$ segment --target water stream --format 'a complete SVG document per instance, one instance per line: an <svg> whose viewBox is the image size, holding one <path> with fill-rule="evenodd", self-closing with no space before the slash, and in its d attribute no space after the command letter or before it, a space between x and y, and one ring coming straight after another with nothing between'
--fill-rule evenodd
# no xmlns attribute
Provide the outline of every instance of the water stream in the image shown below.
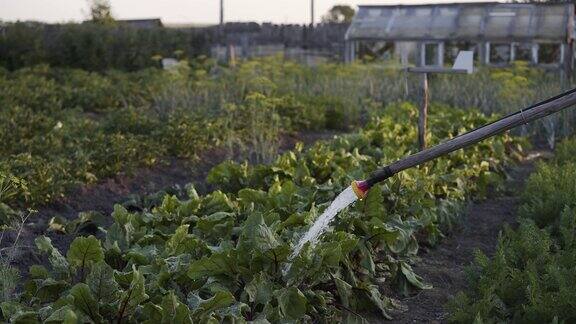
<svg viewBox="0 0 576 324"><path fill-rule="evenodd" d="M317 243L319 238L327 229L331 222L340 211L354 202L358 199L351 186L340 193L327 209L321 214L310 228L300 240L289 258L289 262L284 272L286 273L290 270L291 261L297 256L298 256L305 244L309 242L313 246Z"/></svg>

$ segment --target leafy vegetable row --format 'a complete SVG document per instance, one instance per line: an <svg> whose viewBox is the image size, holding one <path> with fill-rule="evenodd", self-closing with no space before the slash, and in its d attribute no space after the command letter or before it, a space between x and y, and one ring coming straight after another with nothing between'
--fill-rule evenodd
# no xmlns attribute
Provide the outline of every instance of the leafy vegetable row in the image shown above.
<svg viewBox="0 0 576 324"><path fill-rule="evenodd" d="M33 266L21 293L0 303L1 318L12 321L81 322L105 322L236 323L365 321L373 316L389 318L397 303L384 292L396 289L403 294L428 287L411 269L420 243L433 244L457 221L465 199L484 195L489 186L497 185L505 165L520 146L516 140L506 135L487 140L476 146L403 173L372 190L366 199L345 210L316 247L307 245L287 271L288 255L295 244L329 202L354 179L361 179L377 167L415 151L417 109L409 104L387 106L384 116L372 118L367 127L356 134L338 137L329 142L319 143L306 150L301 146L278 157L274 163L267 165L252 165L227 162L215 167L207 178L218 190L204 196L199 196L192 185L188 187L186 199L167 194L158 204L135 201L115 206L112 225L91 233L81 232L76 234L96 236L78 237L73 241L65 256L45 237L39 237L35 243L46 259L46 264ZM430 118L431 142L454 136L490 120L479 113L434 106ZM64 226L64 231L95 226L85 226L96 218L85 217L71 226Z"/></svg>
<svg viewBox="0 0 576 324"><path fill-rule="evenodd" d="M177 157L192 161L208 148L225 149L228 155L257 162L269 162L277 154L281 136L287 132L310 130L350 130L361 125L372 111L379 111L384 105L414 98L420 86L416 78L393 69L371 64L338 65L328 64L310 67L275 58L246 61L233 68L218 66L206 58L182 63L177 70L169 72L156 69L147 69L130 72L110 71L95 73L76 69L35 66L12 71L0 70L0 183L15 177L26 186L14 185L14 194L0 202L19 208L45 204L66 195L73 185L92 183L102 179L160 163L166 158ZM558 74L551 74L519 64L510 69L482 70L471 76L439 76L431 80L432 101L462 108L477 107L483 111L505 113L560 92ZM561 124L556 117L547 119L544 126L545 133L549 135L571 132L573 116L566 113Z"/></svg>
<svg viewBox="0 0 576 324"><path fill-rule="evenodd" d="M264 77L252 82L247 82L259 68L248 64L246 68L214 78L207 75L208 66L201 66L194 70L186 67L174 72L147 70L131 73L109 72L104 75L77 70L47 68L43 66L0 74L0 180L11 187L11 194L0 196L0 202L18 208L42 205L66 195L74 185L94 183L101 179L156 165L174 157L193 162L206 150L215 148L226 152L228 156L268 162L277 155L282 136L286 133L311 129L340 129L358 122L357 115L350 112L340 99L327 96L300 96L272 93L266 89L276 86L274 82ZM7 222L0 214L0 225ZM344 116L356 116L353 122ZM229 88L244 89L237 93ZM260 128L260 133L249 132Z"/></svg>

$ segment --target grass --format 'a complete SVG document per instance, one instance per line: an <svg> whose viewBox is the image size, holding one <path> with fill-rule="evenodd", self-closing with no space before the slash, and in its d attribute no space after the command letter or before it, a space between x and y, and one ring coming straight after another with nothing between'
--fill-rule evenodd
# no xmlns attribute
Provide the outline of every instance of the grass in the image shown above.
<svg viewBox="0 0 576 324"><path fill-rule="evenodd" d="M21 275L18 269L13 266L18 257L20 246L20 239L23 231L28 219L35 211L21 212L15 212L5 205L0 201L0 212L3 218L0 228L0 303L7 302L11 300L16 292L16 290L21 279ZM15 236L10 244L4 244L5 236L8 233L15 233Z"/></svg>

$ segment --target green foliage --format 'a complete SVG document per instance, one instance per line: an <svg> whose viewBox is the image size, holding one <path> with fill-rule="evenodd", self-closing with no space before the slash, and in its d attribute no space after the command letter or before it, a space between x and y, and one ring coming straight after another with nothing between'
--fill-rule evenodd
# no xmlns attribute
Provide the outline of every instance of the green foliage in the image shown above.
<svg viewBox="0 0 576 324"><path fill-rule="evenodd" d="M100 241L93 236L88 237L78 237L72 242L67 253L67 260L69 265L74 268L80 269L82 276L84 275L85 268L90 267L92 264L97 263L103 260L104 256Z"/></svg>
<svg viewBox="0 0 576 324"><path fill-rule="evenodd" d="M504 165L511 161L509 151L518 143L509 136L494 138L476 148L434 161L422 168L411 170L371 190L367 198L344 210L316 246L307 245L289 266L287 261L295 244L332 199L355 179L364 178L380 164L403 156L416 149L414 120L416 108L409 104L389 106L390 114L372 118L362 131L282 154L269 164L253 165L227 162L215 167L208 176L216 191L201 196L191 187L186 198L166 195L150 208L144 199L135 199L128 204L139 212L132 212L120 205L115 206L112 216L113 224L102 229L105 236L101 241L93 237L78 237L72 243L65 258L45 236L37 239L38 249L49 258L50 270L36 266L30 270L31 278L24 284L25 292L14 299L0 319L8 320L16 316L26 316L38 320L62 321L196 323L260 321L277 322L285 320L297 322L366 322L359 314L379 314L388 319L395 303L384 292L395 289L404 294L430 287L411 269L418 247L417 235L432 244L440 238L444 229L458 221L458 208L467 197L485 192L487 187L496 183ZM430 122L438 131L429 136L433 143L443 137L451 137L490 120L476 112L459 112L438 105L431 111ZM79 222L63 225L65 231L71 231L92 218L84 214ZM259 95L257 100L269 100Z"/></svg>
<svg viewBox="0 0 576 324"><path fill-rule="evenodd" d="M387 127L401 127L416 120L415 107L398 108L405 99L412 99L414 80L394 70L372 65L349 65L325 64L309 67L273 58L258 59L241 63L235 68L215 67L212 61L204 58L185 63L173 71L146 69L130 73L108 70L115 58L107 58L108 53L114 52L102 47L102 56L79 52L87 46L75 37L98 39L88 44L95 46L120 39L125 27L103 38L93 38L92 31L117 28L87 24L70 28L64 43L74 44L75 51L52 51L74 55L71 66L92 70L102 70L88 66L101 64L106 72L96 73L75 69L38 66L0 73L0 147L0 173L16 177L28 185L7 201L10 206L43 204L65 196L74 185L88 183L162 163L174 157L194 162L208 153L226 152L230 158L248 160L255 163L274 161L279 150L294 133L310 130L350 131L370 121L371 117L400 115L397 124L388 121ZM554 83L541 72L520 66L504 71L483 70L463 80L449 81L441 76L431 81L433 101L459 107L477 107L487 112L515 109L554 92L551 88ZM482 120L477 112L463 111L457 118L436 118L431 141L457 134ZM509 92L498 89L545 89L534 95L503 99ZM122 44L133 44L135 52L126 63L139 65L140 53L150 49L139 49L136 41L124 40ZM400 146L404 146L415 134L413 128L401 134ZM481 187L494 180L494 174L486 173L476 182ZM478 84L486 88L476 97ZM154 37L156 31L146 31L146 37ZM533 81L543 79L548 87ZM487 161L493 168L498 161ZM84 66L84 60L94 60ZM495 150L507 149L498 145Z"/></svg>
<svg viewBox="0 0 576 324"><path fill-rule="evenodd" d="M560 165L567 163L573 162L576 155L576 138L567 138L557 145L554 156L554 162Z"/></svg>
<svg viewBox="0 0 576 324"><path fill-rule="evenodd" d="M93 266L89 275L87 276L86 281L91 291L94 295L94 298L99 302L108 303L112 303L118 300L118 285L114 279L113 270L109 265L104 262L99 262Z"/></svg>
<svg viewBox="0 0 576 324"><path fill-rule="evenodd" d="M351 23L353 18L355 14L355 9L348 5L334 5L329 11L326 15L322 17L322 21L326 23Z"/></svg>
<svg viewBox="0 0 576 324"><path fill-rule="evenodd" d="M576 207L576 168L576 163L568 162L562 165L556 164L543 164L539 165L537 172L530 177L527 183L526 188L523 194L523 204L519 210L520 216L533 219L539 227L558 226L559 216L566 206L571 208Z"/></svg>
<svg viewBox="0 0 576 324"><path fill-rule="evenodd" d="M495 255L491 259L479 252L473 267L469 270L471 286L471 291L459 294L452 304L452 321L461 323L478 322L494 323L499 322L528 323L568 323L576 321L576 313L573 306L576 302L576 287L574 278L576 261L576 209L574 203L576 196L576 167L573 156L568 153L573 151L574 140L567 140L558 147L557 156L551 161L539 165L536 172L530 176L523 195L523 201L520 210L521 224L517 230L506 229L500 238Z"/></svg>
<svg viewBox="0 0 576 324"><path fill-rule="evenodd" d="M276 112L276 108L281 100L276 98L270 98L260 93L249 93L245 99L245 104L240 106L232 105L226 107L226 116L223 121L224 123L223 127L228 130L226 138L223 139L225 145L228 149L231 156L238 151L244 159L256 163L270 163L276 156L278 151L282 121L280 116Z"/></svg>
<svg viewBox="0 0 576 324"><path fill-rule="evenodd" d="M328 64L310 68L269 58L242 63L234 69L214 68L210 62L193 62L169 73L152 69L130 73L118 72L94 73L43 66L0 73L0 148L0 221L19 214L8 206L46 203L66 194L69 187L160 163L168 156L195 160L226 148L232 157L241 157L257 164L225 162L212 169L207 179L216 191L201 196L191 187L187 198L159 194L115 206L110 227L98 213L82 213L74 222L55 217L49 225L52 230L75 235L88 226L100 226L103 240L82 236L73 241L65 258L46 236L37 238L36 247L48 261L47 268L33 265L19 295L13 284L0 286L6 297L2 299L0 321L93 322L279 322L284 319L305 322L366 322L355 313L377 313L388 319L394 304L385 293L393 289L403 294L430 287L411 269L420 244L436 244L457 222L467 198L482 199L491 187L498 189L505 167L521 149L521 141L508 135L492 138L470 148L407 171L372 189L368 198L343 211L316 247L306 246L288 270L287 263L291 249L328 203L353 180L363 178L380 166L416 151L416 106L398 101L405 99L405 78L395 72L373 66ZM528 259L574 245L571 195L553 201L546 198L554 184L543 177L533 181L533 197L540 197L541 205L526 199L525 210L539 210L528 216L554 226L550 240L535 240L518 255ZM473 110L458 110L434 103L430 110L428 142L435 144L496 119ZM439 101L483 108L496 106L497 86L505 84L507 89L539 86L517 76L533 72L513 70L511 75L498 76L482 70L473 81L494 78L489 99L466 96L443 96ZM361 124L363 130L304 148L300 143L294 151L278 154L279 138L293 132L312 130L350 131ZM156 36L88 24L79 30L69 25L67 33L55 35L76 44L98 32L122 37L133 32L152 41ZM95 70L126 64L109 57L97 57L79 48L68 53L80 67ZM562 143L558 160L567 160L572 148ZM132 58L130 68L145 65L140 53ZM110 38L90 44L104 53ZM443 94L444 80L439 77L432 93ZM562 179L563 190L570 192L570 179ZM564 173L550 169L549 175L562 178ZM506 102L511 105L524 98L510 97ZM574 167L567 163L562 172L570 172ZM138 50L139 41L126 42ZM18 274L9 272L5 278L17 278ZM562 218L549 216L562 211Z"/></svg>
<svg viewBox="0 0 576 324"><path fill-rule="evenodd" d="M130 318L141 304L149 298L145 291L145 281L142 273L133 268L132 275L132 280L129 287L124 291L121 294L116 317L119 322L123 321L125 317L126 318Z"/></svg>
<svg viewBox="0 0 576 324"><path fill-rule="evenodd" d="M107 0L91 0L90 9L90 13L93 23L104 25L114 25L115 21L112 15L110 2Z"/></svg>
<svg viewBox="0 0 576 324"><path fill-rule="evenodd" d="M0 271L0 303L10 301L17 287L17 283L19 282L20 278L20 272L15 268L9 265L2 264Z"/></svg>
<svg viewBox="0 0 576 324"><path fill-rule="evenodd" d="M152 67L158 67L158 62L152 59L154 56L167 57L174 57L177 50L180 58L192 58L208 52L211 35L197 29L179 30L163 28L151 29L144 29L134 28L121 24L115 24L106 5L101 5L102 1L98 0L94 9L95 18L93 22L80 24L71 23L48 26L40 23L19 22L7 24L0 38L0 65L10 70L14 70L39 64L47 64L55 67L78 68L90 71L122 70L131 71Z"/></svg>
<svg viewBox="0 0 576 324"><path fill-rule="evenodd" d="M38 250L47 255L48 255L48 259L53 270L60 276L63 274L68 274L69 269L69 263L59 251L55 248L53 246L49 237L41 236L35 239L36 246Z"/></svg>
<svg viewBox="0 0 576 324"><path fill-rule="evenodd" d="M276 292L276 297L278 301L280 313L283 318L290 320L297 320L303 317L306 313L307 300L303 293L299 289L295 287L290 287L277 291Z"/></svg>
<svg viewBox="0 0 576 324"><path fill-rule="evenodd" d="M23 180L12 175L0 172L0 203L4 204L12 202L14 198L21 196L28 196L28 188L27 183Z"/></svg>
<svg viewBox="0 0 576 324"><path fill-rule="evenodd" d="M50 202L64 196L71 187L79 183L92 183L104 178L160 163L167 157L177 157L195 161L204 150L226 148L231 158L239 157L255 162L270 162L275 158L284 135L295 131L331 129L346 130L360 122L360 107L349 98L325 90L319 96L300 89L291 89L293 80L274 73L275 68L283 71L295 79L310 72L297 65L267 60L245 63L236 71L225 71L216 77L209 73L210 62L194 65L194 69L187 68L168 72L153 70L125 73L110 71L102 74L70 69L61 69L38 66L0 75L0 103L5 109L0 110L0 171L5 179L18 179L18 188L5 194L4 202L13 206L25 203L36 205ZM334 73L330 68L322 72L330 75Z"/></svg>
<svg viewBox="0 0 576 324"><path fill-rule="evenodd" d="M70 289L70 294L73 300L72 305L91 320L96 323L102 322L102 318L100 314L99 306L98 302L92 294L88 285L83 283L79 283Z"/></svg>
<svg viewBox="0 0 576 324"><path fill-rule="evenodd" d="M565 208L572 208L576 207L574 197L576 197L576 166L573 152L576 152L576 142L573 138L565 140L559 144L556 150L554 158L549 163L541 163L538 167L538 171L531 175L526 185L526 188L522 196L523 203L519 210L521 216L527 218L533 219L539 227L550 227L554 228L558 227L558 223L561 215Z"/></svg>
<svg viewBox="0 0 576 324"><path fill-rule="evenodd" d="M468 323L478 320L489 323L498 322L531 323L573 322L576 318L576 313L572 306L576 301L574 274L576 261L576 250L553 239L547 231L539 228L531 221L524 221L516 231L507 229L500 240L494 257L490 259L480 253L477 257L472 279L472 290L465 294L461 293L453 303L453 322ZM571 217L573 222L574 216L573 211ZM574 231L569 236L574 237Z"/></svg>
<svg viewBox="0 0 576 324"><path fill-rule="evenodd" d="M290 122L292 128L302 130L321 130L326 128L326 118L328 117L327 106L315 103L316 98L297 98L293 96L286 96L278 103L276 108L279 115L283 117Z"/></svg>

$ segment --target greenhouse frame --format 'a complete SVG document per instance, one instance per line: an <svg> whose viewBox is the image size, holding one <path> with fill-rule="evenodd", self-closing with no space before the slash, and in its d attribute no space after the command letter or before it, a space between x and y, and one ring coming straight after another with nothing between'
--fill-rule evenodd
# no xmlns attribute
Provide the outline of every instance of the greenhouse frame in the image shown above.
<svg viewBox="0 0 576 324"><path fill-rule="evenodd" d="M452 63L459 50L473 50L476 63L492 66L506 66L515 61L526 61L530 64L563 71L571 75L574 64L574 4L569 3L549 4L509 3L455 3L448 4L361 6L346 34L345 59L349 63L367 55L374 59L386 60L395 59L403 65L428 66L444 66Z"/></svg>

